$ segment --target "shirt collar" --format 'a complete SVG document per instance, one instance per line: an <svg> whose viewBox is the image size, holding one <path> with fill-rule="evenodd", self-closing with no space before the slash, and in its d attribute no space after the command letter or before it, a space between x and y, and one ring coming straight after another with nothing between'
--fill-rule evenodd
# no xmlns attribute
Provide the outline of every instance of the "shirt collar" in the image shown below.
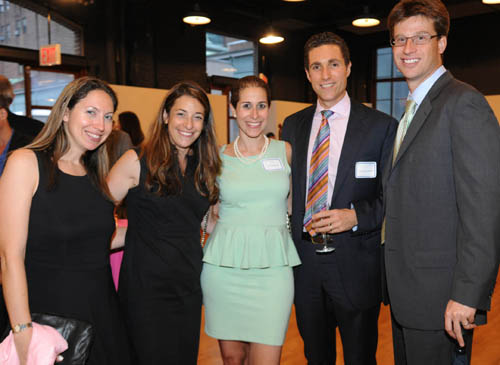
<svg viewBox="0 0 500 365"><path fill-rule="evenodd" d="M350 99L348 95L347 90L346 92L342 99L329 109L330 110L334 112L334 117L336 113L337 114L341 116L347 116L349 115L350 107ZM325 108L320 105L318 100L317 103L315 112L315 116L325 109Z"/></svg>
<svg viewBox="0 0 500 365"><path fill-rule="evenodd" d="M409 93L408 99L412 99L416 102L418 107L420 105L427 94L434 84L446 71L445 67L442 65L437 69L435 70L433 74L420 84L413 92L414 93Z"/></svg>

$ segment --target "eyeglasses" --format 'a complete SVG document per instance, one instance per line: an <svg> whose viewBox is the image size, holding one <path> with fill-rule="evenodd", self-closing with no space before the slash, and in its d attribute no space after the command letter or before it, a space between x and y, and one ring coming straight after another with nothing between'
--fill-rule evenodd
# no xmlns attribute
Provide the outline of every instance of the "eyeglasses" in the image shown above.
<svg viewBox="0 0 500 365"><path fill-rule="evenodd" d="M437 34L435 35L431 35L427 33L419 33L419 34L409 37L407 37L400 35L395 38L391 39L390 42L391 46L396 47L400 47L405 46L408 40L412 41L414 45L424 45L428 43L429 43L432 38L438 37L441 36Z"/></svg>

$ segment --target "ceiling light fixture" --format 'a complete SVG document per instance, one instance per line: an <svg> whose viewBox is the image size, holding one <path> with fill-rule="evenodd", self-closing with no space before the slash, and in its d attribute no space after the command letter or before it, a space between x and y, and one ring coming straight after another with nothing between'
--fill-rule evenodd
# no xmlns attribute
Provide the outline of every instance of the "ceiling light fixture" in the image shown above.
<svg viewBox="0 0 500 365"><path fill-rule="evenodd" d="M481 1L485 4L500 4L500 0L483 0Z"/></svg>
<svg viewBox="0 0 500 365"><path fill-rule="evenodd" d="M284 41L284 37L283 37L279 34L271 27L269 27L267 32L266 32L264 36L259 39L259 42L263 44L275 44L280 43Z"/></svg>
<svg viewBox="0 0 500 365"><path fill-rule="evenodd" d="M363 13L358 17L352 21L352 25L358 27L371 27L376 26L380 24L380 20L376 18L373 14L370 14L368 6L364 6L363 11Z"/></svg>
<svg viewBox="0 0 500 365"><path fill-rule="evenodd" d="M194 6L194 10L190 12L183 18L183 22L194 26L199 25L203 25L207 24L211 22L211 20L208 14L201 11L200 7L198 3L197 2Z"/></svg>

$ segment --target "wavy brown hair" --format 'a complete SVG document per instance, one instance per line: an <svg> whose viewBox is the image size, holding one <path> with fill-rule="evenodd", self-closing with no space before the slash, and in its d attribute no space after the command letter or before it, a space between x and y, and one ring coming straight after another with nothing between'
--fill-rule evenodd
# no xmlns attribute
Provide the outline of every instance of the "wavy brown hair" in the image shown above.
<svg viewBox="0 0 500 365"><path fill-rule="evenodd" d="M213 122L213 117L208 97L202 88L194 82L181 82L172 87L162 104L150 131L150 135L146 143L143 151L148 169L146 177L146 188L160 195L175 195L181 193L181 174L175 145L171 141L167 126L163 116L165 111L168 116L176 100L185 95L196 99L204 107L204 117L203 128L199 137L192 145L189 153L195 157L197 164L194 175L194 181L197 191L204 196L207 196L212 205L218 200L219 190L216 180L221 170L221 162L217 148Z"/></svg>
<svg viewBox="0 0 500 365"><path fill-rule="evenodd" d="M94 77L83 77L74 80L65 87L58 98L53 107L45 125L33 142L25 147L29 149L42 152L44 167L49 169L49 179L47 189L53 189L57 183L58 160L70 149L68 137L64 128L63 117L67 110L72 110L76 104L86 97L92 91L97 90L101 90L108 94L112 100L113 104L113 110L116 111L118 101L115 93L107 83ZM109 165L108 156L105 144L103 142L99 147L94 150L89 150L82 155L81 161L92 183L105 194L110 197L109 192L105 178L109 170Z"/></svg>

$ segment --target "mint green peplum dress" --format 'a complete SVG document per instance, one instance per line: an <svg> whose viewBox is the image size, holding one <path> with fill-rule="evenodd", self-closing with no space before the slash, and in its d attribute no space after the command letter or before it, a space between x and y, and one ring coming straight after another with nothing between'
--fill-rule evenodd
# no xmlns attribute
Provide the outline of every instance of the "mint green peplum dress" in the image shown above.
<svg viewBox="0 0 500 365"><path fill-rule="evenodd" d="M293 272L292 267L301 263L286 225L287 199L289 188L290 167L287 162L285 143L271 139L267 150L262 158L250 164L246 164L236 158L224 154L225 146L220 150L223 164L222 172L218 180L220 191L219 219L204 248L203 268L201 279L205 312L205 332L210 336L218 339L251 342L273 345L282 345L286 334L294 293Z"/></svg>

